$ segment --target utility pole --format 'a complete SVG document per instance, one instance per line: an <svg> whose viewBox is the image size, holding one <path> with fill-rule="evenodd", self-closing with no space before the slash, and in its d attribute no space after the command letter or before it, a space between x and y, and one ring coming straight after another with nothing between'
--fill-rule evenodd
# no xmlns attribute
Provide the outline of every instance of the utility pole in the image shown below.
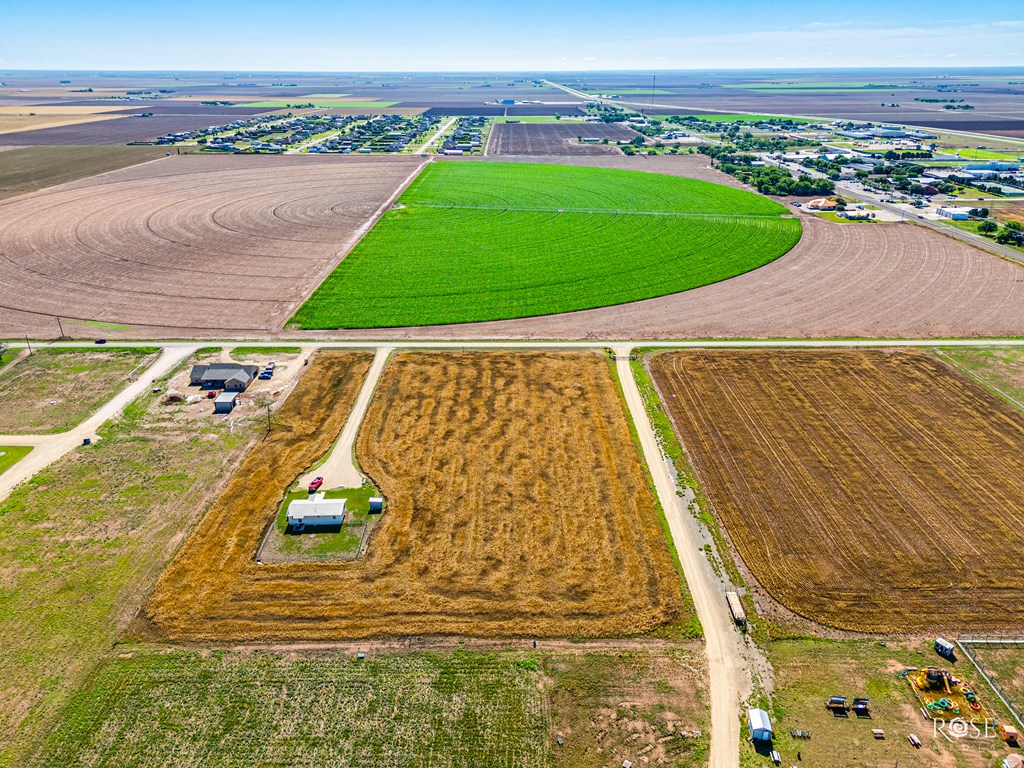
<svg viewBox="0 0 1024 768"><path fill-rule="evenodd" d="M27 345L29 354L30 356L33 354L31 345L27 331L26 331L24 335L25 340Z"/></svg>
<svg viewBox="0 0 1024 768"><path fill-rule="evenodd" d="M652 74L652 84L651 105L652 113L655 106L656 82L656 74Z"/></svg>
<svg viewBox="0 0 1024 768"><path fill-rule="evenodd" d="M62 340L65 338L65 334L64 334L60 318L59 316L55 316L57 323L59 328L60 334L59 338Z"/></svg>

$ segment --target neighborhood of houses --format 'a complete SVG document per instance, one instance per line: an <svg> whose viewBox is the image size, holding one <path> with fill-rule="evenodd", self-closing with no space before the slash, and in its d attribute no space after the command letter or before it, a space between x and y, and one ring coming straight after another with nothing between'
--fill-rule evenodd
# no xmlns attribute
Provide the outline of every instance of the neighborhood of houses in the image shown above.
<svg viewBox="0 0 1024 768"><path fill-rule="evenodd" d="M440 117L424 115L338 115L324 114L268 116L233 121L227 124L193 131L178 132L162 136L154 143L161 145L198 147L203 151L241 154L322 153L353 154L375 154L400 152L438 128Z"/></svg>

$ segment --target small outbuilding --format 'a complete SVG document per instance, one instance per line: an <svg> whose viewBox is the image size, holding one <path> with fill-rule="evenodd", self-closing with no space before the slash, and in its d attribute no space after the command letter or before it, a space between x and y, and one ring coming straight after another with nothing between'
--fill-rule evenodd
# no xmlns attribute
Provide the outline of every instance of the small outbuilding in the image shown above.
<svg viewBox="0 0 1024 768"><path fill-rule="evenodd" d="M369 513L381 513L383 510L384 501L383 497L370 497L368 501L369 505Z"/></svg>
<svg viewBox="0 0 1024 768"><path fill-rule="evenodd" d="M773 737L773 731L770 719L768 714L764 709L752 708L748 710L748 720L751 736L754 740L761 741L771 741Z"/></svg>
<svg viewBox="0 0 1024 768"><path fill-rule="evenodd" d="M238 393L225 391L217 396L214 401L214 413L231 413L237 403Z"/></svg>
<svg viewBox="0 0 1024 768"><path fill-rule="evenodd" d="M287 526L292 527L321 526L337 526L343 524L346 511L347 499L326 499L324 492L318 492L312 498L295 500L290 503L286 512Z"/></svg>

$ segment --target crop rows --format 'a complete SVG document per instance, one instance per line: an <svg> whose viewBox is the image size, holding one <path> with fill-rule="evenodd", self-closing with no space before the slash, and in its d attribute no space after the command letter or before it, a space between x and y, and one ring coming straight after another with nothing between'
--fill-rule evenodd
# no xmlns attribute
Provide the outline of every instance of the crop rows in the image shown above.
<svg viewBox="0 0 1024 768"><path fill-rule="evenodd" d="M916 631L1009 628L1024 605L1024 583L1015 554L1024 546L1024 416L925 353L913 351L759 351L665 353L652 357L651 370L700 479L742 559L764 589L790 610L824 624L860 631Z"/></svg>
<svg viewBox="0 0 1024 768"><path fill-rule="evenodd" d="M354 562L255 563L254 555L287 487L329 448L345 421L368 365L368 354L320 352L280 411L268 438L252 450L162 578L146 612L157 628L174 641L321 640L387 635L464 634L479 636L578 637L635 635L681 619L685 623L680 586L614 380L603 357L593 353L401 353L387 364L358 436L358 463L388 500L388 510L374 528L365 556Z"/></svg>
<svg viewBox="0 0 1024 768"><path fill-rule="evenodd" d="M800 239L800 222L780 217L782 206L744 191L688 179L581 167L444 163L431 165L402 197L402 206L388 213L292 319L302 327L376 327L454 323L540 315L618 304L688 290L750 271L787 252Z"/></svg>
<svg viewBox="0 0 1024 768"><path fill-rule="evenodd" d="M384 655L362 661L337 655L290 658L259 654L250 656L142 651L129 658L110 658L70 705L59 727L47 738L37 767L170 765L185 766L272 765L305 766L345 765L522 767L548 764L547 724L536 662L511 655L456 653Z"/></svg>

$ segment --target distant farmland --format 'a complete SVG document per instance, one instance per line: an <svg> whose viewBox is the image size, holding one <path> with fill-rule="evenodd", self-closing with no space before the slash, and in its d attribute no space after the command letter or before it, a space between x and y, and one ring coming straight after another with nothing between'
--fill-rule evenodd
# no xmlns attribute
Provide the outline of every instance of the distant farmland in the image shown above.
<svg viewBox="0 0 1024 768"><path fill-rule="evenodd" d="M674 293L730 278L764 265L790 250L800 238L801 223L784 217L783 206L749 192L690 179L608 169L552 165L441 162L429 165L384 217L291 319L300 328L348 328L430 325L535 316L612 305Z"/></svg>
<svg viewBox="0 0 1024 768"><path fill-rule="evenodd" d="M384 109L394 106L400 102L387 102L327 99L314 99L297 97L290 100L271 100L239 104L238 107L266 109L283 109L300 106L305 107L312 103L312 108L323 109L346 108L354 108L371 110L379 108Z"/></svg>
<svg viewBox="0 0 1024 768"><path fill-rule="evenodd" d="M495 155L594 155L621 154L616 145L619 140L631 141L641 134L620 124L584 123L520 123L499 123L494 126L488 153ZM580 138L599 139L609 143L583 143Z"/></svg>
<svg viewBox="0 0 1024 768"><path fill-rule="evenodd" d="M923 351L729 351L666 352L652 357L649 366L707 495L748 569L769 594L795 613L827 625L857 631L929 631L961 628L1004 629L1016 626L1024 601L1024 579L1018 566L1024 535L1024 416Z"/></svg>

